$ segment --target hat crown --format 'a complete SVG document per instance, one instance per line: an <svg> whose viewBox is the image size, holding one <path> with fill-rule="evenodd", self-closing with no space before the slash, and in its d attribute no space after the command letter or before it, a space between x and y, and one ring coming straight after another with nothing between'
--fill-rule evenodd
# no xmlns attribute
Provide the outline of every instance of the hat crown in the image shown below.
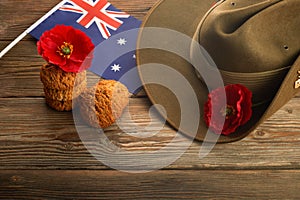
<svg viewBox="0 0 300 200"><path fill-rule="evenodd" d="M220 70L232 72L263 72L283 68L293 64L297 57L300 51L300 0L243 0L229 1L225 1L213 8L203 20L199 32L199 42L208 52Z"/></svg>

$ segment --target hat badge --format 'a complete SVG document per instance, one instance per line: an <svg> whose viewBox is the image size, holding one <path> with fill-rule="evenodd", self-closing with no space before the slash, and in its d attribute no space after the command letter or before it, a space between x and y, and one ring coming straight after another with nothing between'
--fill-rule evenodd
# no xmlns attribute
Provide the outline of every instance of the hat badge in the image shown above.
<svg viewBox="0 0 300 200"><path fill-rule="evenodd" d="M296 89L300 88L300 71L298 71L298 80L295 81L295 87L294 85L295 89Z"/></svg>

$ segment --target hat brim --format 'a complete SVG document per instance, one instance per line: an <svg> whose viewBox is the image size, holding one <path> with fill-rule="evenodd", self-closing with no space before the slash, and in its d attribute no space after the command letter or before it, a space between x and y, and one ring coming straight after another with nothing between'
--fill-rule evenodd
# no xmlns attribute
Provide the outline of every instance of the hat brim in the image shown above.
<svg viewBox="0 0 300 200"><path fill-rule="evenodd" d="M208 91L207 86L200 81L196 74L193 66L186 60L176 54L157 49L143 49L139 47L143 38L143 29L141 29L138 42L137 55L138 71L146 93L152 103L162 105L163 109L158 107L158 111L167 121L170 125L182 133L199 141L203 141L210 142L210 140L207 134L214 134L207 129L203 119L203 108L208 96ZM180 32L192 38L193 38L197 30L199 23L213 4L215 0L188 0L184 1L180 0L162 0L155 5L143 21L142 28L153 27L164 28ZM186 78L196 94L199 106L199 110L190 110L188 116L191 118L200 114L200 119L198 123L198 129L195 134L188 126L180 128L182 113L179 103L173 93L162 85L156 84L148 84L151 76L157 76L158 79L166 79L166 73L153 73L142 66L149 63L159 63L168 66L177 71ZM297 79L297 68L300 68L298 63L297 67L292 67L282 84L283 85L278 91L272 102L263 104L254 108L252 116L249 122L238 128L238 130L228 136L220 135L217 141L219 143L226 143L236 141L242 139L252 131L265 119L270 116L296 94L297 91L293 88L295 79L293 79L295 71ZM289 91L282 92L289 87ZM185 49L189 53L190 49ZM213 138L211 142L215 142ZM173 78L169 77L170 81Z"/></svg>

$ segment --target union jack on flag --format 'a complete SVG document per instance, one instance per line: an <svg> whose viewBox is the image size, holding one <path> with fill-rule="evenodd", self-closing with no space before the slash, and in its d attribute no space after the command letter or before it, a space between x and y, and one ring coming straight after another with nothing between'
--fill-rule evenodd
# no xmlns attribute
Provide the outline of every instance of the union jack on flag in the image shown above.
<svg viewBox="0 0 300 200"><path fill-rule="evenodd" d="M38 40L44 31L52 29L55 25L62 24L71 26L84 32L90 37L93 42L95 46L107 39L111 36L125 31L134 29L140 27L141 21L126 13L119 10L112 5L106 0L67 0L64 4L57 9L52 15L45 20L37 27L29 33Z"/></svg>
<svg viewBox="0 0 300 200"><path fill-rule="evenodd" d="M70 0L69 3L71 4L66 4L62 6L59 10L64 11L78 13L83 15L76 22L80 24L86 28L88 28L94 23L96 24L100 32L105 39L108 39L111 35L111 34L108 28L109 28L115 31L123 24L123 21L122 21L117 18L127 18L131 16L129 15L124 12L108 10L108 9L111 4L105 0L97 0L94 2L91 0Z"/></svg>
<svg viewBox="0 0 300 200"><path fill-rule="evenodd" d="M65 0L65 3L61 2L62 6L58 6L57 10L42 22L34 29L29 33L37 39L47 30L51 29L57 25L61 24L71 26L84 32L90 37L95 46L93 63L89 70L103 78L118 80L124 83L133 94L137 91L135 86L141 83L136 68L135 51L131 51L136 48L136 42L139 28L141 24L141 21L117 9L106 0ZM130 49L130 51L124 54L118 55L118 52L125 49ZM130 71L134 71L130 77L122 76ZM111 61L111 64L108 64L107 58L112 57L117 58Z"/></svg>

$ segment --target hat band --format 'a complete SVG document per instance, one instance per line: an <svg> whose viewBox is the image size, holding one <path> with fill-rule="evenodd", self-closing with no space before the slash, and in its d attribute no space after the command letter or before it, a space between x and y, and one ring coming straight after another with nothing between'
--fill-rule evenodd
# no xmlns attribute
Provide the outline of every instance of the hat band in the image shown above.
<svg viewBox="0 0 300 200"><path fill-rule="evenodd" d="M252 91L253 95L253 100L252 100L254 104L260 104L267 101L272 100L277 91L289 70L291 66L287 67L286 67L274 70L266 71L262 72L246 73L234 72L219 70L224 82L224 85L237 84L241 84L248 88L248 89ZM201 81L203 81L203 78L197 73L198 76Z"/></svg>

